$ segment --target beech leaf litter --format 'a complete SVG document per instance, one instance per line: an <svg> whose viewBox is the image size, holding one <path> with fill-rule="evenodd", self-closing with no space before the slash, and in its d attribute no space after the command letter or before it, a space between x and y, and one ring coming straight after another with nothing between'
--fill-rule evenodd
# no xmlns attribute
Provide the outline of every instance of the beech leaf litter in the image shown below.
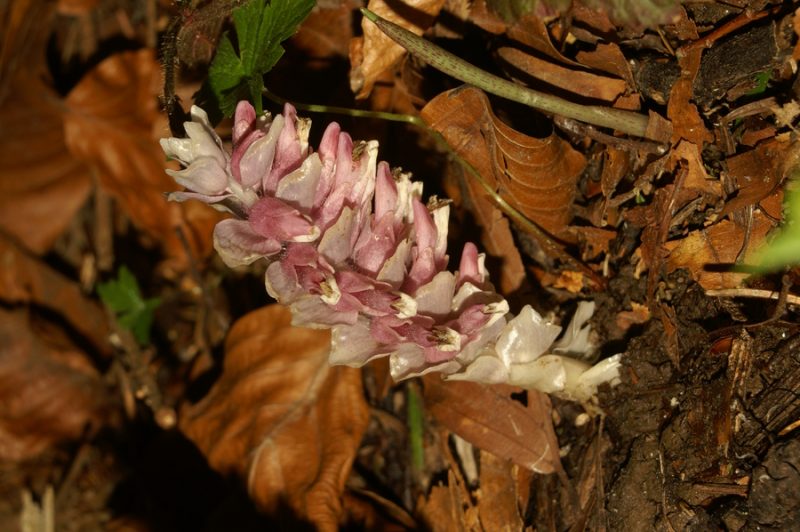
<svg viewBox="0 0 800 532"><path fill-rule="evenodd" d="M711 530L800 529L800 219L800 81L800 3L766 0L728 2L505 0L280 0L144 2L23 0L0 5L0 486L0 530Z"/></svg>

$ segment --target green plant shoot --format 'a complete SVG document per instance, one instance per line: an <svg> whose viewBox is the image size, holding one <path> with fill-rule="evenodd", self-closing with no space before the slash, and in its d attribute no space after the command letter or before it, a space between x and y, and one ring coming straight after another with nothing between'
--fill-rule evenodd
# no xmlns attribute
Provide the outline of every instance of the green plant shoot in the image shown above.
<svg viewBox="0 0 800 532"><path fill-rule="evenodd" d="M105 305L116 315L119 325L132 333L137 341L142 345L148 344L150 340L150 330L152 325L154 312L161 302L159 298L144 299L136 279L127 267L123 265L118 270L117 279L99 284L97 288L98 294Z"/></svg>
<svg viewBox="0 0 800 532"><path fill-rule="evenodd" d="M794 266L800 264L800 185L797 174L792 179L787 185L784 207L785 222L776 236L765 246L758 251L752 261L755 266L755 272L764 273L778 270L787 266Z"/></svg>
<svg viewBox="0 0 800 532"><path fill-rule="evenodd" d="M209 70L208 84L225 116L232 116L238 101L242 99L251 99L258 113L262 112L263 75L271 70L286 50L280 44L296 32L300 23L306 18L315 4L315 0L272 0L268 3L264 0L251 0L233 11L233 18L237 47L228 34L223 35Z"/></svg>

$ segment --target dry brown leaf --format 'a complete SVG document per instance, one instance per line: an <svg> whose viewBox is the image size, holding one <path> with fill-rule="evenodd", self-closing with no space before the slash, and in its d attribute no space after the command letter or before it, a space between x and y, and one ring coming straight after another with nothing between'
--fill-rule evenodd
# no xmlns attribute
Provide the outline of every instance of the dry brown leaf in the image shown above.
<svg viewBox="0 0 800 532"><path fill-rule="evenodd" d="M161 70L152 50L120 53L104 60L80 81L67 97L64 124L67 146L76 158L92 168L103 188L116 199L133 222L161 245L175 268L185 268L187 256L176 231L181 226L195 257L205 257L212 252L211 237L213 226L219 219L219 213L195 202L181 204L165 202L164 193L176 189L175 183L164 172L165 158L155 139L167 135L168 131L154 131L160 116L157 102L161 81Z"/></svg>
<svg viewBox="0 0 800 532"><path fill-rule="evenodd" d="M468 519L468 511L473 509L469 500L462 500L462 491L459 487L457 478L452 469L448 469L448 485L438 484L432 488L426 500L421 497L417 505L418 512L426 524L428 529L437 532L464 532L470 530L475 530L474 525L479 524L474 522L472 528ZM475 517L473 513L470 517Z"/></svg>
<svg viewBox="0 0 800 532"><path fill-rule="evenodd" d="M478 508L481 524L484 530L506 530L511 531L524 529L524 524L517 505L516 480L513 473L513 466L510 461L497 458L493 454L482 451L480 455L480 496L478 504Z"/></svg>
<svg viewBox="0 0 800 532"><path fill-rule="evenodd" d="M358 99L366 98L370 93L375 82L381 74L393 66L405 53L404 49L381 31L376 25L364 18L362 22L363 37L352 39L350 51L351 65L350 86ZM407 0L401 1L370 0L367 7L372 12L420 36L431 25L445 3L445 0Z"/></svg>
<svg viewBox="0 0 800 532"><path fill-rule="evenodd" d="M181 428L206 456L211 466L224 474L234 474L244 480L251 496L263 511L273 512L282 504L288 504L291 509L323 530L335 530L341 514L341 494L369 415L363 395L360 370L344 367L329 367L330 332L292 327L290 311L281 305L271 305L246 315L233 326L227 338L223 374L203 401L186 409L181 421Z"/></svg>
<svg viewBox="0 0 800 532"><path fill-rule="evenodd" d="M576 56L577 61L584 66L611 74L626 81L628 86L632 88L636 87L630 65L624 55L619 46L615 43L599 43L594 50L588 51L579 51Z"/></svg>
<svg viewBox="0 0 800 532"><path fill-rule="evenodd" d="M665 243L664 247L669 253L665 262L668 273L680 268L688 269L692 277L706 290L739 287L749 274L730 271L740 253L745 242L746 229L727 219L705 229L690 232L688 236L680 240ZM752 254L765 240L766 235L773 226L772 220L760 211L755 210L744 259L745 263Z"/></svg>
<svg viewBox="0 0 800 532"><path fill-rule="evenodd" d="M712 179L706 171L704 164L698 145L682 140L674 147L670 153L671 160L670 164L676 167L683 167L687 173L682 184L683 189L707 195L711 198L719 199L722 195L722 186L719 180ZM675 210L679 209L681 205L676 205Z"/></svg>
<svg viewBox="0 0 800 532"><path fill-rule="evenodd" d="M585 98L590 98L608 102L613 102L626 91L627 86L625 80L612 78L574 69L566 68L551 62L543 60L515 48L507 47L502 47L497 50L500 57L527 76L567 91Z"/></svg>
<svg viewBox="0 0 800 532"><path fill-rule="evenodd" d="M58 96L46 82L45 45L50 25L52 6L46 6L44 2L29 1L6 3L7 13L2 13L2 48L0 52L0 131L4 132L0 152L0 226L36 254L46 253L88 197L91 187L91 178L86 167L73 159L65 144Z"/></svg>
<svg viewBox="0 0 800 532"><path fill-rule="evenodd" d="M583 226L578 227L572 227L571 230L577 235L577 239L581 246L583 260L591 260L603 253L608 253L611 241L617 236L617 232L613 230L603 229L595 227Z"/></svg>
<svg viewBox="0 0 800 532"><path fill-rule="evenodd" d="M105 310L96 302L83 294L78 284L52 268L4 235L0 234L0 301L7 305L32 304L52 311L60 316L101 354L110 355L112 350L108 338L110 328Z"/></svg>
<svg viewBox="0 0 800 532"><path fill-rule="evenodd" d="M702 148L703 144L713 142L714 138L710 131L706 128L703 120L694 104L690 101L693 96L693 83L699 69L702 55L702 48L694 48L687 50L683 50L678 56L678 62L681 69L680 77L674 84L670 93L667 108L667 115L673 124L672 139L672 144L677 144L682 138Z"/></svg>
<svg viewBox="0 0 800 532"><path fill-rule="evenodd" d="M42 321L33 323L26 309L8 310L0 308L0 461L18 461L32 458L54 445L67 440L75 440L87 433L97 429L111 418L113 400L108 389L86 355L71 342L66 334L54 325Z"/></svg>
<svg viewBox="0 0 800 532"><path fill-rule="evenodd" d="M525 283L526 275L520 254L516 246L508 221L487 196L485 191L479 183L459 167L452 165L456 170L460 170L458 180L461 190L460 196L465 198L465 206L474 216L482 232L481 241L488 254L502 261L498 282L501 293L511 293L517 291ZM492 169L488 148L477 130L470 134L468 117L463 121L456 111L449 120L459 120L456 124L447 126L441 132L449 142L461 142L450 145L458 155L474 166L481 175L492 175ZM431 108L426 107L423 111L423 119L429 120Z"/></svg>
<svg viewBox="0 0 800 532"><path fill-rule="evenodd" d="M357 5L354 0L346 0L325 4L320 2L317 8L313 10L300 26L297 33L291 39L292 46L301 50L309 56L318 59L336 57L348 57L350 41L353 37L353 26L352 21L353 11Z"/></svg>
<svg viewBox="0 0 800 532"><path fill-rule="evenodd" d="M736 190L736 195L726 203L719 217L736 212L748 206L754 206L774 193L777 188L800 159L800 143L790 141L784 138L776 138L758 145L755 149L728 158L725 163L729 177Z"/></svg>
<svg viewBox="0 0 800 532"><path fill-rule="evenodd" d="M529 47L562 64L579 67L579 63L572 60L563 55L554 45L551 39L550 34L542 18L532 13L522 17L514 24L508 28L507 33L509 38Z"/></svg>
<svg viewBox="0 0 800 532"><path fill-rule="evenodd" d="M792 23L795 35L800 36L800 10L796 10L792 19ZM800 60L800 39L795 44L792 53L792 58L795 60Z"/></svg>
<svg viewBox="0 0 800 532"><path fill-rule="evenodd" d="M501 458L510 460L519 465L544 474L551 473L560 468L559 448L552 425L549 402L541 403L539 410L531 411L501 392L504 388L463 381L443 381L440 375L432 374L424 377L424 394L426 407L440 423L472 444ZM529 400L539 401L541 393L528 390Z"/></svg>
<svg viewBox="0 0 800 532"><path fill-rule="evenodd" d="M488 99L481 90L471 87L462 87L439 95L426 105L421 114L423 120L442 135L455 152L476 168L486 181L501 193L503 198L552 235L560 236L572 217L571 207L576 193L578 179L585 165L584 157L556 134L541 139L525 135L511 128L494 115Z"/></svg>
<svg viewBox="0 0 800 532"><path fill-rule="evenodd" d="M651 316L649 308L645 305L632 301L630 303L632 311L621 311L616 316L615 325L620 338L631 326L645 323L650 320Z"/></svg>
<svg viewBox="0 0 800 532"><path fill-rule="evenodd" d="M468 16L469 22L489 33L496 35L502 34L506 32L508 25L501 17L487 6L487 0L470 0ZM450 6L446 6L446 10L450 11Z"/></svg>

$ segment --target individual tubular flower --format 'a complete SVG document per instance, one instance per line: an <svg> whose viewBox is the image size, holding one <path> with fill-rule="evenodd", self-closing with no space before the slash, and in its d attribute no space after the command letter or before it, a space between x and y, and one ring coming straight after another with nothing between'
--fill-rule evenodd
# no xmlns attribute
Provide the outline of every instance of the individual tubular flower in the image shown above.
<svg viewBox="0 0 800 532"><path fill-rule="evenodd" d="M426 206L421 200L422 184L411 181L408 174L393 172L385 162L377 163L377 141L355 143L336 123L329 124L315 153L308 146L309 121L297 118L294 107L286 105L282 115L258 117L250 103L240 102L234 116L231 153L227 152L202 109L192 107L192 121L185 124L187 139L162 139L163 151L186 167L180 171L167 171L188 191L169 194L173 201L196 199L237 215L218 223L214 232L214 245L228 266L246 265L264 257L268 263L264 281L270 296L291 308L295 325L332 329L331 363L360 366L377 357L389 356L392 376L398 380L438 370L450 378L493 383L504 382L584 400L595 394L597 384L617 379L619 356L595 366L556 353L586 352L589 331L585 324L594 309L582 304L562 340L553 344L562 328L546 322L529 306L512 319L507 303L489 284L483 256L471 242L464 247L457 272L446 271L449 203L432 198Z"/></svg>

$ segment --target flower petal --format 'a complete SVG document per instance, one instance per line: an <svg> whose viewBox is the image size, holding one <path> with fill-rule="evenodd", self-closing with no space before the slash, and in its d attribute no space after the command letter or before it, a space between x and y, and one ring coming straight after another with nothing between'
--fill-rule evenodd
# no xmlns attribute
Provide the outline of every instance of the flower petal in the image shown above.
<svg viewBox="0 0 800 532"><path fill-rule="evenodd" d="M232 129L232 141L234 145L240 144L241 140L254 130L256 125L256 113L253 105L246 100L242 100L237 104L234 115L234 123Z"/></svg>
<svg viewBox="0 0 800 532"><path fill-rule="evenodd" d="M234 150L231 160L231 170L235 178L246 188L253 188L260 191L263 180L269 175L274 162L277 142L282 128L284 117L277 115L265 136L248 136L249 141L237 146Z"/></svg>
<svg viewBox="0 0 800 532"><path fill-rule="evenodd" d="M202 157L194 160L188 167L183 170L177 171L167 169L166 173L172 177L179 184L196 193L212 196L223 194L227 190L228 180L228 176L224 169L220 166L217 160L211 157Z"/></svg>
<svg viewBox="0 0 800 532"><path fill-rule="evenodd" d="M497 340L496 347L497 353L507 366L530 362L538 358L547 351L561 330L559 326L545 322L542 318L530 305L526 305L519 314L509 322Z"/></svg>
<svg viewBox="0 0 800 532"><path fill-rule="evenodd" d="M279 182L276 192L276 196L291 205L305 212L310 212L313 205L314 197L321 174L322 170L322 164L320 160L319 155L315 153L306 158L303 162L300 168L290 173Z"/></svg>
<svg viewBox="0 0 800 532"><path fill-rule="evenodd" d="M387 349L376 341L371 334L368 320L360 317L355 324L334 326L331 331L331 352L329 358L330 364L338 364L356 367L360 367L375 358L389 354L392 349Z"/></svg>
<svg viewBox="0 0 800 532"><path fill-rule="evenodd" d="M265 196L258 200L253 206L250 212L249 223L253 231L267 238L282 241L308 242L318 239L319 231L313 223L296 209L276 198Z"/></svg>
<svg viewBox="0 0 800 532"><path fill-rule="evenodd" d="M308 124L302 124L298 127L299 121L294 107L289 104L285 104L283 115L284 120L277 141L275 149L274 161L268 174L264 176L262 187L265 192L274 193L280 180L290 172L299 167L307 153L307 144ZM269 130L275 129L275 123ZM302 137L304 132L306 138Z"/></svg>
<svg viewBox="0 0 800 532"><path fill-rule="evenodd" d="M248 222L243 220L227 219L221 221L215 226L213 238L215 248L228 267L236 267L250 264L263 257L268 257L277 253L281 250L281 243L274 239L266 238L262 235L253 231Z"/></svg>

